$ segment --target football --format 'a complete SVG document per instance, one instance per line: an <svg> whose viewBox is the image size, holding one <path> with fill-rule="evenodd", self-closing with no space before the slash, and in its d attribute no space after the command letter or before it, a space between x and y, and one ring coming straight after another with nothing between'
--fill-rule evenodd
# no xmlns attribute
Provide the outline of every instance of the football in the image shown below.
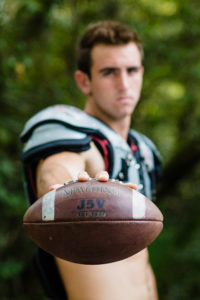
<svg viewBox="0 0 200 300"><path fill-rule="evenodd" d="M29 207L24 216L23 224L28 235L38 246L47 252L62 259L81 264L102 264L109 263L125 259L135 254L145 248L154 241L161 231L163 227L163 218L162 214L156 205L142 194L117 181L100 182L95 179L92 179L86 182L71 181L56 190L51 191L46 194Z"/></svg>

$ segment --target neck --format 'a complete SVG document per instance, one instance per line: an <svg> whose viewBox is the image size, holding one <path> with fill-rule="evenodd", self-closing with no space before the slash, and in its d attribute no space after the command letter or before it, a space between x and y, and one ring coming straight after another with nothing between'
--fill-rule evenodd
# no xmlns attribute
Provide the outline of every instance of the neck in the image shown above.
<svg viewBox="0 0 200 300"><path fill-rule="evenodd" d="M109 126L120 135L121 135L124 140L127 141L129 128L130 128L130 120L126 120L128 119L124 120L123 120L115 122L110 122Z"/></svg>
<svg viewBox="0 0 200 300"><path fill-rule="evenodd" d="M87 104L84 110L86 113L96 118L101 121L112 129L120 135L126 141L127 141L129 129L130 127L130 116L126 116L126 117L120 119L111 119L110 116L108 116L104 114L100 114L99 111L96 114L94 110L90 110L88 105L87 107Z"/></svg>

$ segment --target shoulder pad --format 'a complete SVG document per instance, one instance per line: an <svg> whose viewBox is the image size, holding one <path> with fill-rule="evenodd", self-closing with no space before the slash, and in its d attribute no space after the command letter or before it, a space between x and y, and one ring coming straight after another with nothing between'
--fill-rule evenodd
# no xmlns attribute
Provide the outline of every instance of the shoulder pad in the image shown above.
<svg viewBox="0 0 200 300"><path fill-rule="evenodd" d="M161 160L161 156L154 143L146 136L140 133L135 130L130 130L130 133L137 141L138 142L142 157L144 158L146 164L149 171L152 171L155 167L155 163L160 164L161 164L162 158Z"/></svg>
<svg viewBox="0 0 200 300"><path fill-rule="evenodd" d="M49 123L36 128L30 138L26 142L22 152L22 160L24 161L31 160L37 157L40 159L59 152L66 151L80 152L88 150L90 147L91 137L83 133L75 131L60 124Z"/></svg>
<svg viewBox="0 0 200 300"><path fill-rule="evenodd" d="M71 106L65 105L56 105L46 108L39 112L30 119L25 125L24 129L21 134L20 137L23 143L24 142L30 137L30 136L35 129L36 128L42 125L52 123L57 123L73 128L77 130L80 129L80 132L84 127L84 131L91 132L92 132L92 128L97 126L93 126L93 123L96 123L96 119L88 115L81 110L77 108Z"/></svg>
<svg viewBox="0 0 200 300"><path fill-rule="evenodd" d="M25 143L24 151L28 151L32 148L39 146L39 145L49 143L53 141L64 140L66 139L72 142L78 140L86 138L86 134L67 128L61 124L49 123L50 124L45 124L40 126L35 129L30 140L29 138L26 144Z"/></svg>
<svg viewBox="0 0 200 300"><path fill-rule="evenodd" d="M45 109L38 113L34 116L27 122L21 135L22 142L27 142L27 146L25 146L26 151L30 151L31 149L35 149L35 146L40 148L39 143L43 143L43 134L46 135L47 143L50 138L53 142L52 130L49 130L50 127L55 128L59 133L60 129L62 132L67 128L66 135L71 134L71 135L77 132L82 135L83 143L87 142L88 144L88 139L93 135L98 136L102 138L106 138L112 146L114 160L119 158L118 152L125 153L130 151L128 144L123 140L121 136L99 120L74 107L65 105L58 106L49 107ZM116 164L114 164L113 175L116 171L115 169ZM76 152L80 152L80 146L78 151L77 149ZM56 133L53 137L57 138ZM64 139L63 142L67 142ZM45 144L45 146L49 144Z"/></svg>
<svg viewBox="0 0 200 300"><path fill-rule="evenodd" d="M21 135L21 140L25 143L22 154L22 160L24 161L31 160L37 157L39 159L43 158L47 156L58 152L65 151L81 152L86 150L90 148L91 137L86 133L70 128L67 123L66 116L63 112L66 108L65 106L59 106L59 110L54 107L50 107L38 113L34 116L27 122Z"/></svg>

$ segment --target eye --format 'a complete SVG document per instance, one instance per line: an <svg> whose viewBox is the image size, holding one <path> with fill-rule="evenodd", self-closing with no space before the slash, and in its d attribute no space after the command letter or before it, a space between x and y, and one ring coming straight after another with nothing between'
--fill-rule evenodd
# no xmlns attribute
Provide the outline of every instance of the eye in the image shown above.
<svg viewBox="0 0 200 300"><path fill-rule="evenodd" d="M139 71L141 68L141 66L133 66L135 67L131 67L127 69L127 72L130 74L134 74L138 72L139 72Z"/></svg>
<svg viewBox="0 0 200 300"><path fill-rule="evenodd" d="M104 76L108 76L113 74L117 71L116 70L115 68L106 68L102 70L101 71L102 75Z"/></svg>

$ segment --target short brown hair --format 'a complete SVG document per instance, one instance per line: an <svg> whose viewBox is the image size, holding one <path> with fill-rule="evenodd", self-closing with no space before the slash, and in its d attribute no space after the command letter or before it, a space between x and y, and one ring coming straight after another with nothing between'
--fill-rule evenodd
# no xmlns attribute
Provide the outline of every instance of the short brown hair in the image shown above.
<svg viewBox="0 0 200 300"><path fill-rule="evenodd" d="M78 42L77 47L77 68L90 76L90 70L92 62L91 61L91 51L94 46L98 44L113 45L122 45L127 44L130 42L134 42L138 48L140 52L142 59L143 57L143 50L141 41L136 31L121 23L112 21L103 21L91 25L88 27L85 33Z"/></svg>

